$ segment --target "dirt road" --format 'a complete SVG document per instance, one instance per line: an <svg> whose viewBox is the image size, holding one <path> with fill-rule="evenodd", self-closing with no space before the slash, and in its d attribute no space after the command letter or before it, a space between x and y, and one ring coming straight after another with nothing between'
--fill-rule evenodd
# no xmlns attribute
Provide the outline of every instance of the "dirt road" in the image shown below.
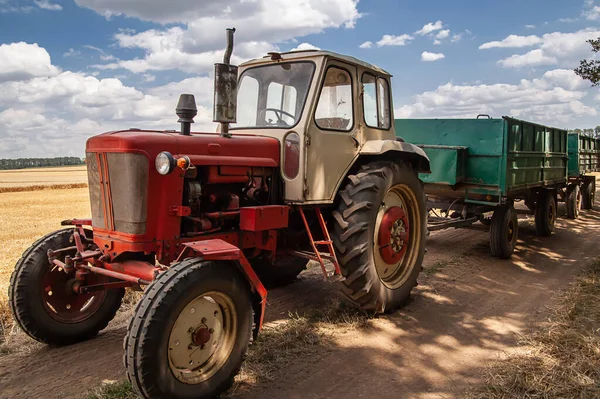
<svg viewBox="0 0 600 399"><path fill-rule="evenodd" d="M454 398L481 378L481 369L491 361L517 349L518 335L543 318L546 306L556 292L566 287L579 271L600 255L600 209L583 213L576 222L561 218L557 225L557 233L549 238L536 237L531 217L521 216L518 250L510 261L494 259L489 253L486 229L478 223L471 229L441 231L429 237L425 268L412 301L403 311L370 321L371 328L333 336L335 346L316 359L300 359L286 371L286 377L278 382L250 387L243 397L312 398ZM116 320L108 330L92 341L65 348L54 349L37 346L30 354L16 354L0 357L0 398L82 398L87 390L105 380L120 380L124 378L121 361L122 351L121 342L125 333L123 320ZM286 317L289 312L322 305L324 298L336 295L335 287L323 282L316 272L309 272L293 285L270 292L270 303L267 320L272 322Z"/></svg>

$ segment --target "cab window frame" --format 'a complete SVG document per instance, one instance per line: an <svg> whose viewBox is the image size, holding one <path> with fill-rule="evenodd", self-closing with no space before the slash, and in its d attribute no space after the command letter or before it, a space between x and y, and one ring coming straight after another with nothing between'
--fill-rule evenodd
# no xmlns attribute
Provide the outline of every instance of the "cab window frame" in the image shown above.
<svg viewBox="0 0 600 399"><path fill-rule="evenodd" d="M338 63L329 63L324 71L322 83L321 82L313 115L313 121L315 125L319 130L324 131L328 131L342 133L346 134L351 133L354 129L356 125L356 117L357 113L356 111L354 97L355 99L355 87L354 83L355 77L352 73L348 68L343 66ZM352 124L345 129L340 129L324 127L321 127L317 122L316 114L318 109L322 93L325 86L325 80L330 69L335 68L343 71L347 73L350 78L351 101L352 119Z"/></svg>
<svg viewBox="0 0 600 399"><path fill-rule="evenodd" d="M362 107L363 121L367 127L383 131L388 131L392 128L391 86L389 80L385 77L381 75L378 75L370 71L364 71L361 76L360 82L362 90L361 97ZM385 85L387 89L387 106L389 111L388 120L388 127L386 128L378 126L373 126L368 123L366 119L365 107L364 92L364 78L366 74L374 79L377 121L377 125L379 125L380 121L379 117L381 109L380 104L380 93L379 84L380 80L385 82Z"/></svg>

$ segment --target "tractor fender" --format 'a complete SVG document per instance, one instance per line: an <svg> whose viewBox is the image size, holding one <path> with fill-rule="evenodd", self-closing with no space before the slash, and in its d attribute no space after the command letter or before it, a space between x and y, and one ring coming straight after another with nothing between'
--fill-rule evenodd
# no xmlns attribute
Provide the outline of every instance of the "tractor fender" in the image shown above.
<svg viewBox="0 0 600 399"><path fill-rule="evenodd" d="M267 291L252 267L241 250L237 247L221 239L210 239L184 243L184 247L176 262L178 262L188 257L200 257L205 260L226 261L234 262L239 266L239 270L245 277L249 285L254 296L253 301L255 322L257 327L254 332L255 338L262 326L264 318L267 296Z"/></svg>
<svg viewBox="0 0 600 399"><path fill-rule="evenodd" d="M415 145L398 140L370 140L365 143L360 150L359 155L359 159L365 157L370 157L384 154L408 160L412 163L417 171L421 173L431 173L430 166L430 161L423 149Z"/></svg>

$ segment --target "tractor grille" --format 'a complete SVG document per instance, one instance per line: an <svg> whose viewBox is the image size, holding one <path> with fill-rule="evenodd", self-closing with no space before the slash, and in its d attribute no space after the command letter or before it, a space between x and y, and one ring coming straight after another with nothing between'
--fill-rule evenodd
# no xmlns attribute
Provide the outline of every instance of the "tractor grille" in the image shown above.
<svg viewBox="0 0 600 399"><path fill-rule="evenodd" d="M130 234L143 234L146 230L147 206L148 171L148 160L143 154L119 153L87 153L86 157L93 226Z"/></svg>

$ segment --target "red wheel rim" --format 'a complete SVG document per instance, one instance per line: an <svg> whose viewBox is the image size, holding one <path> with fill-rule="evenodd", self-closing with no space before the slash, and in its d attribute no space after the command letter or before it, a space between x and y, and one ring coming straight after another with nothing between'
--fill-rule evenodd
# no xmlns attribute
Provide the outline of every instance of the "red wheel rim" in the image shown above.
<svg viewBox="0 0 600 399"><path fill-rule="evenodd" d="M75 281L74 275L68 274L56 267L50 267L43 279L42 290L42 299L44 307L50 316L57 321L68 324L73 324L81 322L87 319L97 312L101 306L107 294L106 290L93 293L81 294L74 293L72 286ZM99 275L89 274L87 278L86 285L100 284L108 282L108 278Z"/></svg>
<svg viewBox="0 0 600 399"><path fill-rule="evenodd" d="M391 265L396 264L401 261L407 250L410 236L410 227L409 220L405 211L401 207L395 206L388 209L381 220L378 236L378 243L380 255L384 262Z"/></svg>

